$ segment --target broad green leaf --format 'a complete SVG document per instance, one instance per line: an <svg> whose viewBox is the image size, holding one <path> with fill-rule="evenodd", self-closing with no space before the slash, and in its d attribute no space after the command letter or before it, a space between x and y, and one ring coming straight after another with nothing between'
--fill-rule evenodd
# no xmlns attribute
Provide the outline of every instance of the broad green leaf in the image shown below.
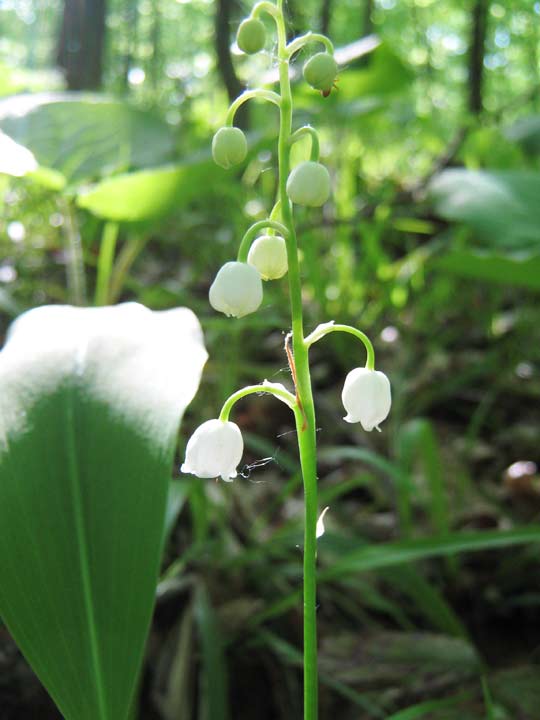
<svg viewBox="0 0 540 720"><path fill-rule="evenodd" d="M536 246L540 238L540 172L530 171L508 171L488 172L459 169L450 169L442 172L434 178L430 185L429 191L436 213L447 220L461 222L468 226L483 240L490 246L522 249L529 246Z"/></svg>
<svg viewBox="0 0 540 720"><path fill-rule="evenodd" d="M494 283L523 287L535 290L540 290L540 253L531 254L522 253L517 256L510 254L494 253L478 251L453 251L435 258L430 262L433 268L457 275Z"/></svg>
<svg viewBox="0 0 540 720"><path fill-rule="evenodd" d="M0 613L17 643L67 720L126 720L139 669L152 610L164 532L167 492L179 421L196 390L206 357L198 321L186 308L155 313L132 303L113 307L84 309L61 306L37 308L23 315L12 325L0 362Z"/></svg>
<svg viewBox="0 0 540 720"><path fill-rule="evenodd" d="M0 102L0 128L17 142L29 149L34 155L39 165L58 171L71 183L78 182L133 168L152 167L172 158L174 147L172 134L166 123L151 113L133 107L124 102L116 101L97 95L64 92L66 93L41 93L12 97Z"/></svg>
<svg viewBox="0 0 540 720"><path fill-rule="evenodd" d="M205 178L209 178L210 166L209 160L198 163L178 165L120 175L103 181L79 196L77 201L79 206L102 218L119 222L136 222L158 218L172 209L188 202L203 191Z"/></svg>

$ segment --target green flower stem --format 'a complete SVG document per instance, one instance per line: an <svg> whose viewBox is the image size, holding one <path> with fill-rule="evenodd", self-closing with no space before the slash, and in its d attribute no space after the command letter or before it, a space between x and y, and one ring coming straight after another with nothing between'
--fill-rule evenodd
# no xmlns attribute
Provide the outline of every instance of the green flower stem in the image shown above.
<svg viewBox="0 0 540 720"><path fill-rule="evenodd" d="M299 411L295 396L279 384L264 382L264 383L245 387L231 395L225 402L218 418L224 422L228 421L230 412L235 403L248 395L255 393L263 393L272 394L290 407L296 415Z"/></svg>
<svg viewBox="0 0 540 720"><path fill-rule="evenodd" d="M286 193L286 184L290 168L289 157L292 120L292 99L289 72L290 54L286 45L286 34L283 13L283 0L278 0L278 55L281 98L280 125L278 148L279 172L279 198L281 202L282 221L289 231L286 241L287 249L289 289L292 321L293 359L291 366L295 383L300 412L295 413L298 443L304 487L305 513L303 565L304 588L304 720L318 720L318 683L316 609L316 527L318 514L317 502L316 433L315 415L308 359L308 347L304 340L302 299L297 244L291 203Z"/></svg>
<svg viewBox="0 0 540 720"><path fill-rule="evenodd" d="M330 39L323 35L316 33L309 32L304 35L299 37L294 40L286 47L286 51L289 58L308 44L313 43L322 43L325 47L328 53L332 55L334 54L334 47Z"/></svg>
<svg viewBox="0 0 540 720"><path fill-rule="evenodd" d="M242 104L251 99L261 99L272 103L280 107L281 99L279 95L273 91L262 89L255 89L246 91L239 95L229 108L226 118L226 126L232 126L233 124L235 114Z"/></svg>
<svg viewBox="0 0 540 720"><path fill-rule="evenodd" d="M109 300L109 294L110 281L114 259L119 228L118 223L112 222L106 222L103 229L97 267L97 276L94 303L97 306L103 306L108 304Z"/></svg>
<svg viewBox="0 0 540 720"><path fill-rule="evenodd" d="M310 335L306 337L305 342L309 347L326 335L332 332L343 332L351 334L358 338L364 345L367 351L366 368L373 371L375 367L375 355L373 346L367 335L355 327L342 324L336 324L332 321L319 325Z"/></svg>
<svg viewBox="0 0 540 720"><path fill-rule="evenodd" d="M256 4L253 8L251 13L251 17L258 18L261 14L265 12L272 16L277 24L278 22L279 13L276 6L270 2L264 1Z"/></svg>
<svg viewBox="0 0 540 720"><path fill-rule="evenodd" d="M311 139L311 145L310 160L314 162L319 162L320 148L318 132L311 126L307 125L299 129L292 134L289 139L289 144L292 145L303 138L304 136L309 135Z"/></svg>
<svg viewBox="0 0 540 720"><path fill-rule="evenodd" d="M271 228L278 231L283 237L287 237L289 233L287 229L283 224L271 219L264 220L254 223L247 231L243 237L238 250L237 259L238 262L246 262L250 246L253 241L260 230Z"/></svg>

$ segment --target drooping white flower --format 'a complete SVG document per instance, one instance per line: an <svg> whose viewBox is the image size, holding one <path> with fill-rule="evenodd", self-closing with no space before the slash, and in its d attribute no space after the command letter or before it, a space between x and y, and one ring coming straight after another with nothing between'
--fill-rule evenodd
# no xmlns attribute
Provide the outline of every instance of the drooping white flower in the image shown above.
<svg viewBox="0 0 540 720"><path fill-rule="evenodd" d="M189 473L201 478L212 478L220 476L226 481L232 481L237 475L237 466L241 459L243 452L243 439L239 428L235 423L218 419L213 419L205 422L196 429L187 444L185 461L180 468L183 473Z"/></svg>
<svg viewBox="0 0 540 720"><path fill-rule="evenodd" d="M360 422L364 430L372 431L374 427L379 430L379 424L387 418L391 405L391 392L390 383L386 375L380 371L370 370L366 368L356 368L347 374L342 393L342 401L347 413L344 420L350 423Z"/></svg>
<svg viewBox="0 0 540 720"><path fill-rule="evenodd" d="M257 269L263 280L271 280L278 279L284 276L288 268L287 250L284 238L280 236L268 235L264 235L257 238L253 243L249 251L247 260L249 264Z"/></svg>
<svg viewBox="0 0 540 720"><path fill-rule="evenodd" d="M240 318L257 310L262 301L263 293L261 276L255 268L245 262L229 262L222 266L210 288L209 295L209 301L213 308L229 316Z"/></svg>

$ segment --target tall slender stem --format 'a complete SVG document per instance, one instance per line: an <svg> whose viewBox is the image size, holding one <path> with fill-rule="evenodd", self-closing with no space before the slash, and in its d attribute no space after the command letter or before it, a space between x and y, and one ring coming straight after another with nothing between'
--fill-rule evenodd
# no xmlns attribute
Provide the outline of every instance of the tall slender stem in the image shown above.
<svg viewBox="0 0 540 720"><path fill-rule="evenodd" d="M110 281L114 259L119 228L119 224L109 221L104 224L98 261L96 287L95 291L94 304L97 306L107 305L109 301Z"/></svg>
<svg viewBox="0 0 540 720"><path fill-rule="evenodd" d="M82 306L86 305L86 285L83 252L81 238L77 222L75 210L70 200L63 200L61 205L65 219L64 228L66 240L66 256L67 274L69 295L70 301L73 305Z"/></svg>
<svg viewBox="0 0 540 720"><path fill-rule="evenodd" d="M318 708L317 629L316 624L316 534L317 514L316 423L308 359L308 348L304 339L302 302L297 243L292 208L285 188L289 171L290 138L292 127L292 99L289 75L289 56L286 46L286 34L283 13L283 0L278 0L278 52L281 99L278 154L279 168L279 193L282 221L289 231L286 241L288 260L288 272L292 326L294 372L298 402L301 411L295 415L299 450L304 487L305 517L303 572L304 582L304 720L317 720Z"/></svg>

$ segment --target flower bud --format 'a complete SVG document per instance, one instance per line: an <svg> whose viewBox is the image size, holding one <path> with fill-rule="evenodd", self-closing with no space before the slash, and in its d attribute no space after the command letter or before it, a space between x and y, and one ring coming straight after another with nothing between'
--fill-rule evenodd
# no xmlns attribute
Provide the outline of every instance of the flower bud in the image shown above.
<svg viewBox="0 0 540 720"><path fill-rule="evenodd" d="M324 92L329 92L332 88L337 75L338 69L337 64L333 56L326 52L320 52L311 57L305 64L303 68L303 74L304 78L309 85L315 89Z"/></svg>
<svg viewBox="0 0 540 720"><path fill-rule="evenodd" d="M242 317L257 310L262 301L263 294L261 277L255 268L245 263L235 261L229 262L222 266L210 288L209 299L211 306L216 310L222 312L228 316Z"/></svg>
<svg viewBox="0 0 540 720"><path fill-rule="evenodd" d="M370 370L366 368L356 368L347 374L342 393L342 402L348 414L344 419L350 423L360 422L364 430L371 431L374 427L379 430L378 425L385 420L389 413L391 405L391 390L389 381L386 375L380 371Z"/></svg>
<svg viewBox="0 0 540 720"><path fill-rule="evenodd" d="M284 238L280 236L265 235L257 238L251 246L247 259L249 264L255 268L260 274L263 280L272 280L282 278L286 273L288 268L286 244Z"/></svg>
<svg viewBox="0 0 540 720"><path fill-rule="evenodd" d="M266 33L264 25L261 21L255 18L248 18L241 23L238 29L236 41L239 48L246 54L254 54L263 49L266 39Z"/></svg>
<svg viewBox="0 0 540 720"><path fill-rule="evenodd" d="M289 175L286 188L289 197L293 203L311 207L317 207L321 206L328 200L330 193L330 177L328 171L325 166L317 162L311 161L305 161L296 166Z"/></svg>
<svg viewBox="0 0 540 720"><path fill-rule="evenodd" d="M235 423L218 419L213 419L205 422L196 429L187 444L185 461L180 468L183 473L189 473L201 478L212 478L220 476L226 481L232 481L237 475L237 466L241 459L243 452L243 439L239 428Z"/></svg>
<svg viewBox="0 0 540 720"><path fill-rule="evenodd" d="M242 162L245 158L247 154L247 142L244 134L241 129L230 126L220 128L215 134L212 143L212 155L215 163L225 169L227 169Z"/></svg>

